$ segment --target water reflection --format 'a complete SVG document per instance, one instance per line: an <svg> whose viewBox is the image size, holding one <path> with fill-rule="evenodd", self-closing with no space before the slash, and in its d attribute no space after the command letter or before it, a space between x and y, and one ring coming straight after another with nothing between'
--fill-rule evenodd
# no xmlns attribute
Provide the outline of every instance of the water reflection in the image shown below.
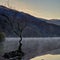
<svg viewBox="0 0 60 60"><path fill-rule="evenodd" d="M14 39L6 39L4 43L4 52L8 52L16 50L18 47L18 40Z"/></svg>
<svg viewBox="0 0 60 60"><path fill-rule="evenodd" d="M23 52L25 52L25 55L22 60L29 60L35 57L44 55L45 58L45 54L55 54L53 56L57 55L56 56L59 54L59 57L60 55L60 38L23 38L22 45L23 43L22 48ZM19 44L19 38L5 38L7 39L3 42L0 42L0 54L6 52L12 51L18 49L18 44L19 46L18 42ZM47 56L48 60L51 58L48 57ZM49 56L51 55L46 55ZM60 56L59 58L60 60ZM43 57L42 59L44 59ZM47 60L46 58L45 60ZM38 60L38 59L37 58L37 60ZM39 58L39 60L40 60L40 59ZM52 60L53 59L51 59L51 60ZM57 58L57 60L58 60L58 59Z"/></svg>
<svg viewBox="0 0 60 60"><path fill-rule="evenodd" d="M10 38L3 40L5 41L0 42L0 55L3 55L4 53L16 50L18 47L18 41L15 39L8 39Z"/></svg>
<svg viewBox="0 0 60 60"><path fill-rule="evenodd" d="M3 54L4 50L4 43L3 45L4 41L3 41L1 42L0 43L0 55Z"/></svg>

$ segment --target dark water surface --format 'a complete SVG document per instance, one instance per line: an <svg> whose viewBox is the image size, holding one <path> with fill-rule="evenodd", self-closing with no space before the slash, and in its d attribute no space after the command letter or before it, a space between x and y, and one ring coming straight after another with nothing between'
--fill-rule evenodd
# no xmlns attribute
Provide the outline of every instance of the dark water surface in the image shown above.
<svg viewBox="0 0 60 60"><path fill-rule="evenodd" d="M59 55L60 57L60 37L55 38L57 37L53 38L55 37L51 38L23 38L22 45L23 43L22 48L23 52L25 52L25 55L22 60L29 60L36 57L46 55L44 54L48 54ZM6 38L5 41L1 42L0 43L0 55L2 55L6 52L12 51L17 49L19 44L19 38ZM51 60L52 60L52 59L51 58Z"/></svg>

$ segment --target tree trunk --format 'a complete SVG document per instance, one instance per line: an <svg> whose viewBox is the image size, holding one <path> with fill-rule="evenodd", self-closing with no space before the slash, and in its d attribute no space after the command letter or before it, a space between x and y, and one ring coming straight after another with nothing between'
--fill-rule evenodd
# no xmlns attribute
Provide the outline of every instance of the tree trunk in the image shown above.
<svg viewBox="0 0 60 60"><path fill-rule="evenodd" d="M22 48L22 42L21 44L22 38L21 34L20 37L19 44L18 51L21 52L22 51L21 46Z"/></svg>
<svg viewBox="0 0 60 60"><path fill-rule="evenodd" d="M22 39L22 35L20 35L20 39L19 43L21 43Z"/></svg>
<svg viewBox="0 0 60 60"><path fill-rule="evenodd" d="M20 57L19 55L18 60L21 60L24 55L24 51L23 53L21 46L22 48L22 41L21 43L22 39L22 35L20 35L19 45L18 49L18 53L20 53Z"/></svg>

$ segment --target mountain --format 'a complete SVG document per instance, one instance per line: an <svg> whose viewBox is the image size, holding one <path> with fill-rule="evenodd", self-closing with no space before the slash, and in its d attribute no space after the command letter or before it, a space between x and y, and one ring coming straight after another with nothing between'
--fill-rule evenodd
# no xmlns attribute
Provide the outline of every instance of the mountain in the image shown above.
<svg viewBox="0 0 60 60"><path fill-rule="evenodd" d="M52 23L58 25L60 25L60 19L52 19L50 20L45 20L49 23Z"/></svg>
<svg viewBox="0 0 60 60"><path fill-rule="evenodd" d="M45 20L47 19L38 18L26 13L17 11L6 7L4 6L0 6L0 32L4 32L7 37L17 37L17 36L13 31L14 29L18 32L19 31L18 28L18 24L17 23L21 24L21 22L23 27L24 23L26 27L25 28L23 31L23 34L22 32L23 37L55 37L59 36L60 38L60 26L55 24L49 23ZM13 23L14 28L13 30L12 27L10 24L6 23L7 19L9 19L11 23Z"/></svg>

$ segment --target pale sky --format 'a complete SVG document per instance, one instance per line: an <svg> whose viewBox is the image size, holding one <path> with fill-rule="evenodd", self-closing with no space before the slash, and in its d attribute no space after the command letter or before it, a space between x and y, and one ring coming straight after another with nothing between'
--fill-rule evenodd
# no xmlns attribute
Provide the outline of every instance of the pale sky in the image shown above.
<svg viewBox="0 0 60 60"><path fill-rule="evenodd" d="M60 0L9 0L9 7L14 9L18 9L17 10L25 12L37 17L41 18L52 19L52 18L55 19L60 19ZM7 5L8 1L7 3L7 0L0 0L0 5Z"/></svg>

